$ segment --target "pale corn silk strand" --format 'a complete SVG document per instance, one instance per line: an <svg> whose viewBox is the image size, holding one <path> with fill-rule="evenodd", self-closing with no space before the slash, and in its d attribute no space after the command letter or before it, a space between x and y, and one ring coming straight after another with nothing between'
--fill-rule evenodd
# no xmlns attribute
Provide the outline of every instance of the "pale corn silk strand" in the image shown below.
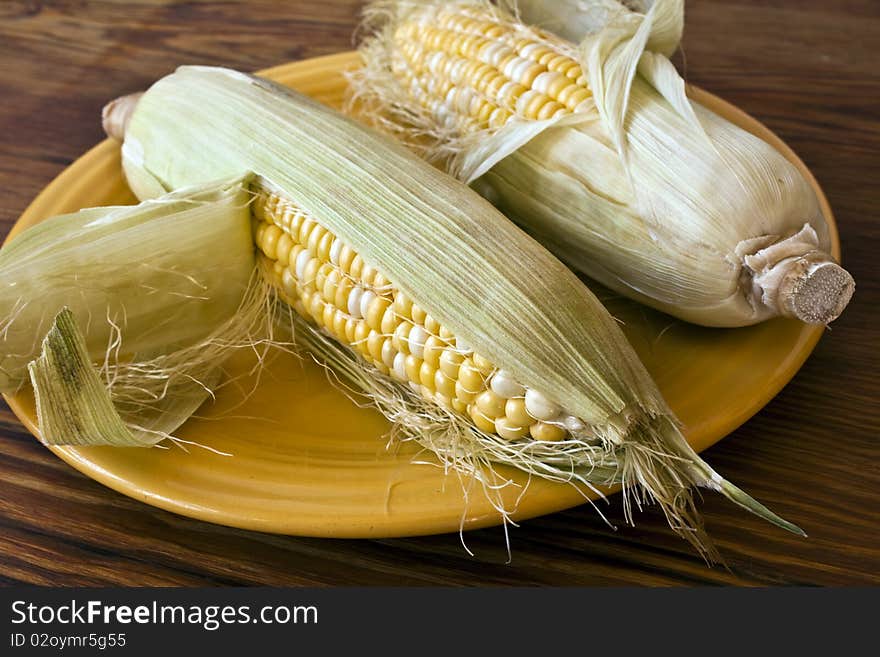
<svg viewBox="0 0 880 657"><path fill-rule="evenodd" d="M550 392L561 406L587 425L590 440L578 437L553 445L507 442L476 429L463 415L445 413L423 399L411 398L405 408L399 401L409 395L399 383L386 383L367 360L354 357L343 368L321 333L311 333L320 357L327 358L390 419L397 433L416 437L457 470L473 473L477 464L506 463L538 476L595 485L622 482L627 519L631 521L632 502L659 501L672 526L700 549L707 547L693 507L692 488L697 484L720 490L730 498L780 526L796 530L723 480L690 449L652 381L611 317L575 276L474 194L399 148L334 112L277 85L228 70L186 66L155 84L139 101L127 128L123 150L124 171L137 194L248 170L256 171L255 192L280 195L351 246L363 259L461 339L528 388Z"/></svg>
<svg viewBox="0 0 880 657"><path fill-rule="evenodd" d="M374 123L473 186L575 268L621 293L686 320L708 325L741 326L783 314L814 323L828 323L842 311L855 288L851 276L829 257L830 238L815 196L806 179L771 146L686 98L684 82L667 58L677 47L683 28L683 3L677 0L625 4L610 0L518 3L523 17L557 29L561 22L550 16L562 13L565 34L582 41L580 47L517 21L509 14L481 0L460 0L453 2L375 2L367 8L362 49L365 67L352 73L353 104ZM510 50L520 41L579 64L585 77L577 83L592 92L590 99L542 121L523 117L519 108L477 119L467 110L499 100L463 78L444 100L436 94L445 74L455 75L437 63L441 43L419 41L426 33L450 30L461 38L460 47L484 35L455 20L455 15L493 28L496 39ZM469 70L466 56L449 51L439 61L459 61L458 71ZM749 257L779 243L776 259Z"/></svg>

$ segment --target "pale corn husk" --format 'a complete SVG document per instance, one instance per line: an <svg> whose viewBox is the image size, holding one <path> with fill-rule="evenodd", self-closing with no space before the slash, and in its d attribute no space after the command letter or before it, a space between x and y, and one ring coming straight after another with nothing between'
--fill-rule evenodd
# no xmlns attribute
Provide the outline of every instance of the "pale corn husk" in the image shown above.
<svg viewBox="0 0 880 657"><path fill-rule="evenodd" d="M97 208L51 218L21 233L0 251L0 315L4 316L0 344L3 392L15 392L30 379L35 393L41 439L47 444L151 446L169 437L212 393L221 382L224 359L237 348L253 348L266 338L271 292L256 272L246 178L239 178L182 190L132 207Z"/></svg>
<svg viewBox="0 0 880 657"><path fill-rule="evenodd" d="M253 185L285 196L335 234L447 328L524 385L545 392L588 425L597 442L573 440L561 446L516 447L477 431L469 420L424 401L309 326L298 326L297 338L389 418L397 435L420 441L455 469L480 477L484 467L501 461L551 479L596 485L622 483L628 492L624 503L658 500L675 528L698 546L704 546L690 491L695 484L721 491L738 503L791 530L799 531L719 478L687 445L659 392L609 313L571 271L464 185L444 175L403 148L307 98L264 80L226 69L186 66L153 85L139 100L132 116L124 121L123 165L136 190L171 189L249 170L255 173Z"/></svg>
<svg viewBox="0 0 880 657"><path fill-rule="evenodd" d="M637 14L645 14L656 4L656 0L502 0L495 3L517 17L523 23L554 33L567 40L576 43L580 42L585 35L598 33L614 19L626 17L637 18ZM683 22L671 20L666 25L668 33L662 36L665 54L670 55L675 49L682 36Z"/></svg>
<svg viewBox="0 0 880 657"><path fill-rule="evenodd" d="M594 95L593 108L560 119L515 121L494 132L461 133L448 119L426 111L394 75L396 26L415 17L430 24L432 13L460 6L480 10L488 20L511 24L511 15L481 0L390 2L385 0L371 4L366 15L374 33L361 47L366 67L352 76L356 99L380 125L469 183L573 267L622 294L686 320L710 326L743 326L781 315L821 324L831 321L843 310L855 287L851 277L830 257L830 234L811 186L793 165L769 145L686 97L684 82L667 57L677 48L683 28L682 0L632 3L648 13L636 13L615 0L521 3L522 15L574 38L586 35L579 47L521 23L516 27L523 35L580 61Z"/></svg>

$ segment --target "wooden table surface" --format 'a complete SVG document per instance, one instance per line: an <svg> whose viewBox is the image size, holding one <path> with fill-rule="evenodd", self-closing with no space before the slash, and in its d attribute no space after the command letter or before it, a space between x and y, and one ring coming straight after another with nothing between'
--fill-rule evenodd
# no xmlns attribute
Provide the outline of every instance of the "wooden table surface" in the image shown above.
<svg viewBox="0 0 880 657"><path fill-rule="evenodd" d="M858 282L856 297L791 383L752 420L703 455L716 469L809 533L804 540L773 528L711 493L700 504L708 527L728 565L709 569L669 528L657 509L638 514L636 528L625 527L617 504L609 516L621 528L613 533L586 506L528 521L511 531L513 558L510 564L500 528L470 532L466 541L476 556L468 556L456 535L388 540L333 540L276 536L230 529L172 515L108 490L65 465L28 434L4 404L0 410L0 583L63 585L760 585L786 584L831 585L880 584L880 470L878 394L878 238L880 234L880 75L875 48L880 39L880 5L874 0L724 0L689 1L684 48L687 78L755 115L788 142L816 174L839 221L845 263ZM143 87L182 63L216 64L251 70L351 48L360 2L349 0L175 2L171 0L102 1L92 0L4 0L0 5L0 229L4 235L32 199L65 167L103 137L97 116L106 100Z"/></svg>

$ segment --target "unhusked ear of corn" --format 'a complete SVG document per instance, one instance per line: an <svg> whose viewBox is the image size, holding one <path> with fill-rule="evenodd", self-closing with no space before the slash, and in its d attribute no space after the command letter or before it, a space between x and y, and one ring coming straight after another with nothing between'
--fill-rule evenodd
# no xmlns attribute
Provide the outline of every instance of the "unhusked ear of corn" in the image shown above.
<svg viewBox="0 0 880 657"><path fill-rule="evenodd" d="M689 321L712 326L743 326L781 315L823 325L838 317L854 291L853 279L830 255L831 237L813 190L798 170L771 146L686 97L684 82L667 58L677 47L683 27L682 0L656 0L646 13L636 13L614 0L524 2L523 12L569 33L590 31L579 46L522 23L508 13L480 0L374 2L367 11L375 32L363 44L364 69L352 75L357 100L379 123L474 187L572 266L620 293Z"/></svg>
<svg viewBox="0 0 880 657"><path fill-rule="evenodd" d="M595 485L619 482L638 500L657 499L682 535L698 543L690 492L694 484L713 488L785 528L796 530L717 475L688 446L653 382L607 311L569 269L466 186L440 172L399 145L317 103L267 81L225 69L185 67L158 82L141 97L129 120L117 121L109 111L107 125L126 125L122 150L125 170L141 189L173 188L244 171L253 171L255 235L266 278L307 324L295 334L364 391L402 434L432 448L441 457L479 477L481 464L506 463L552 479Z"/></svg>

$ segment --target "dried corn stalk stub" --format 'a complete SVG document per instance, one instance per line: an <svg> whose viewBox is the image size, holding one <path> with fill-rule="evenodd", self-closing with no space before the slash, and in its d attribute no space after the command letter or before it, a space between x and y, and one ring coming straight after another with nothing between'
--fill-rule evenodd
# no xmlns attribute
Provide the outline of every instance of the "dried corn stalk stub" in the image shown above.
<svg viewBox="0 0 880 657"><path fill-rule="evenodd" d="M683 3L678 0L657 0L646 14L633 13L614 0L561 2L567 29L590 32L580 46L518 22L511 15L480 0L428 1L422 3L377 1L368 10L368 22L378 26L362 47L365 68L351 76L357 97L378 122L473 186L573 267L622 294L686 320L710 326L743 326L781 315L820 325L834 320L846 306L854 288L852 277L831 258L829 232L812 188L795 167L769 145L686 97L684 83L666 57L676 49L683 27ZM524 15L545 21L558 3L524 2Z"/></svg>
<svg viewBox="0 0 880 657"><path fill-rule="evenodd" d="M690 490L695 484L711 487L781 526L798 531L717 476L687 445L663 399L613 319L574 274L472 191L377 134L296 93L270 82L225 69L184 67L153 85L139 100L131 117L105 116L105 126L125 125L122 162L136 192L173 188L246 170L254 172L256 237L266 278L311 326L306 340L353 376L402 433L432 447L455 464L492 461L506 463L543 476L593 485L620 482L638 499L658 499L676 529L699 544ZM361 357L344 363L337 346ZM421 430L438 408L443 421Z"/></svg>

